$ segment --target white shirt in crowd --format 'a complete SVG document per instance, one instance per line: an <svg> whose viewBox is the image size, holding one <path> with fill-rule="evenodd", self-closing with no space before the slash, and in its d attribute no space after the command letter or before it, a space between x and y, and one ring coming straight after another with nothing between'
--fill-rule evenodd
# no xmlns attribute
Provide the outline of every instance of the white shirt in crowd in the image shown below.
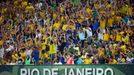
<svg viewBox="0 0 134 75"><path fill-rule="evenodd" d="M0 58L4 59L3 58L4 52L4 48L0 48Z"/></svg>
<svg viewBox="0 0 134 75"><path fill-rule="evenodd" d="M14 49L14 46L10 45L9 46L6 50L8 52Z"/></svg>
<svg viewBox="0 0 134 75"><path fill-rule="evenodd" d="M42 35L43 34L40 33L36 34L36 38L38 38L39 36L39 39Z"/></svg>
<svg viewBox="0 0 134 75"><path fill-rule="evenodd" d="M10 62L11 63L7 63L7 65L16 65L16 63Z"/></svg>
<svg viewBox="0 0 134 75"><path fill-rule="evenodd" d="M103 33L98 33L98 40L103 40L103 36L104 37Z"/></svg>
<svg viewBox="0 0 134 75"><path fill-rule="evenodd" d="M128 57L125 59L129 62L133 62L132 61L134 58L130 58Z"/></svg>
<svg viewBox="0 0 134 75"><path fill-rule="evenodd" d="M62 65L62 63L60 62L56 62L53 64L58 65Z"/></svg>
<svg viewBox="0 0 134 75"><path fill-rule="evenodd" d="M31 56L32 52L32 49L27 50L25 52L26 56Z"/></svg>
<svg viewBox="0 0 134 75"><path fill-rule="evenodd" d="M88 37L92 37L92 33L91 29L89 30L90 29L86 29L87 35Z"/></svg>
<svg viewBox="0 0 134 75"><path fill-rule="evenodd" d="M41 9L41 8L43 5L41 2L39 4L38 2L35 6L40 9Z"/></svg>

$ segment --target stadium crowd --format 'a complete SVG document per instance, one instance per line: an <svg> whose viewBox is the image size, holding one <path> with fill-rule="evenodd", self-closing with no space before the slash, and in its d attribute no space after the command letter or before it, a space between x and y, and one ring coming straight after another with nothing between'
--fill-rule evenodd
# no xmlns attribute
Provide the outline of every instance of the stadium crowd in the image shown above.
<svg viewBox="0 0 134 75"><path fill-rule="evenodd" d="M0 65L37 65L68 64L130 64L134 63L134 9L129 1L130 0L41 0L39 1L33 0L33 2L29 2L28 0L14 0L12 1L0 2L0 60Z"/></svg>

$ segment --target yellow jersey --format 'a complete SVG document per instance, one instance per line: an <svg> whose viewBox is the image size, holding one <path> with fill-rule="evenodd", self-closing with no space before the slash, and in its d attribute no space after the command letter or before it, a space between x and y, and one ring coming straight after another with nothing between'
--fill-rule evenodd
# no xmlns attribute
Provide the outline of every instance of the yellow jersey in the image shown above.
<svg viewBox="0 0 134 75"><path fill-rule="evenodd" d="M88 58L86 58L85 57L84 64L92 64L92 59Z"/></svg>
<svg viewBox="0 0 134 75"><path fill-rule="evenodd" d="M109 35L110 34L106 33L104 35L104 41L109 41Z"/></svg>
<svg viewBox="0 0 134 75"><path fill-rule="evenodd" d="M100 28L104 29L106 25L106 20L100 20Z"/></svg>
<svg viewBox="0 0 134 75"><path fill-rule="evenodd" d="M108 20L108 25L107 23L108 27L112 27L113 21L113 19L111 18L109 19Z"/></svg>
<svg viewBox="0 0 134 75"><path fill-rule="evenodd" d="M56 52L56 46L57 45L53 44L51 46L50 44L50 49L49 53L51 54L55 54Z"/></svg>
<svg viewBox="0 0 134 75"><path fill-rule="evenodd" d="M118 32L116 35L116 41L120 41L122 37L121 36Z"/></svg>

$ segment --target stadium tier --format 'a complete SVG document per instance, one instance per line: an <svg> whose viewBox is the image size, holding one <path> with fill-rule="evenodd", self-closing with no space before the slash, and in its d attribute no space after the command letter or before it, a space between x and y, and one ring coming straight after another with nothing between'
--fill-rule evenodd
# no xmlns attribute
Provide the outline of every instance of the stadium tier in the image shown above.
<svg viewBox="0 0 134 75"><path fill-rule="evenodd" d="M3 65L44 65L55 64L59 65L70 64L134 64L134 13L133 0L76 0L1 0L0 3L0 64Z"/></svg>

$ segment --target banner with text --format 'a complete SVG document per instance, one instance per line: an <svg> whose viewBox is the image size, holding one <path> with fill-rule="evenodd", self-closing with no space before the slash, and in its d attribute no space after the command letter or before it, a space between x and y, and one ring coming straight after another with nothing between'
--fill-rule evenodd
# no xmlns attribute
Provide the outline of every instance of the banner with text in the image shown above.
<svg viewBox="0 0 134 75"><path fill-rule="evenodd" d="M125 65L121 64L123 65L46 65L48 66L44 65L38 65L40 66L34 65L28 65L30 66L22 65L13 65L15 66L9 65L0 65L0 75L134 75L134 65Z"/></svg>

